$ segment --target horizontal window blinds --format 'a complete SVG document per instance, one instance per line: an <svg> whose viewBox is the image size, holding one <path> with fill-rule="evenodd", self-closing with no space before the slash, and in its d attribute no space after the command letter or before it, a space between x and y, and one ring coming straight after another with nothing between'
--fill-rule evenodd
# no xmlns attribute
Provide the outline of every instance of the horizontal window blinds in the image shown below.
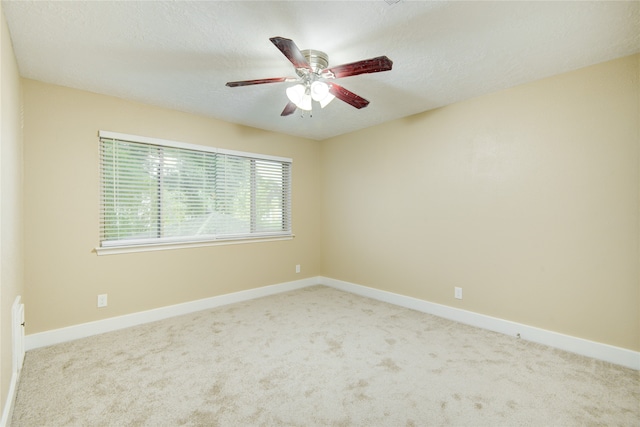
<svg viewBox="0 0 640 427"><path fill-rule="evenodd" d="M197 146L173 144L176 146L135 141L105 136L100 136L101 194L100 239L102 247L228 239L235 239L291 235L291 160L227 151L218 152L210 147L199 150Z"/></svg>

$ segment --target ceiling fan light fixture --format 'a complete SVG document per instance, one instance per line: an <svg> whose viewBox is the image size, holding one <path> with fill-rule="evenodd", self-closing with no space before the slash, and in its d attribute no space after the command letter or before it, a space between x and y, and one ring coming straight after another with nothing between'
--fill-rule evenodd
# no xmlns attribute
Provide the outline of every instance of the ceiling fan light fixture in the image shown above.
<svg viewBox="0 0 640 427"><path fill-rule="evenodd" d="M299 108L306 111L310 111L312 108L311 103L312 99L306 88L304 84L297 84L286 89L286 93L289 100L292 102Z"/></svg>
<svg viewBox="0 0 640 427"><path fill-rule="evenodd" d="M314 81L310 87L310 91L312 99L320 103L322 109L331 102L334 98L336 97L329 92L329 86L325 82L319 81Z"/></svg>
<svg viewBox="0 0 640 427"><path fill-rule="evenodd" d="M317 101L320 103L321 107L322 108L323 108L331 102L335 97L335 96L329 93L323 98L324 99Z"/></svg>
<svg viewBox="0 0 640 427"><path fill-rule="evenodd" d="M306 111L311 111L312 109L312 99L310 95L309 94L305 94L302 99L302 100L298 105L297 103L298 108L299 108Z"/></svg>
<svg viewBox="0 0 640 427"><path fill-rule="evenodd" d="M319 102L325 98L329 93L329 88L327 84L323 82L319 81L314 81L311 85L310 89L311 95L314 100Z"/></svg>
<svg viewBox="0 0 640 427"><path fill-rule="evenodd" d="M297 104L301 101L303 96L304 96L305 90L304 86L301 84L297 84L295 85L287 88L286 91L287 96L292 103Z"/></svg>

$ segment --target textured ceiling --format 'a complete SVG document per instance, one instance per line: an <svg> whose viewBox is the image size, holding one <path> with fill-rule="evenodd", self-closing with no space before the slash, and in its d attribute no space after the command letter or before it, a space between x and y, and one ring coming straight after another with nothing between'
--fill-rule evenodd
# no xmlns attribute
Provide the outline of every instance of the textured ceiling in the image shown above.
<svg viewBox="0 0 640 427"><path fill-rule="evenodd" d="M3 8L11 34L20 72L23 77L199 114L241 124L319 140L421 112L494 91L631 54L640 52L640 2L453 2L377 1L206 2L116 1L98 2L3 1ZM392 71L343 78L336 82L372 102L360 111L338 100L312 115L279 117L287 101L284 83L232 88L224 86L229 81L296 75L292 65L268 39L277 36L293 39L300 49L318 49L327 53L332 66L386 54L394 63Z"/></svg>

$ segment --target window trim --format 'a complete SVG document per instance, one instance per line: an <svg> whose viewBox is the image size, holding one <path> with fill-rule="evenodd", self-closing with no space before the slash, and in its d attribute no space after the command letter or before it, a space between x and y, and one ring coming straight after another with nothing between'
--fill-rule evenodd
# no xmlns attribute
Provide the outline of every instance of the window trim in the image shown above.
<svg viewBox="0 0 640 427"><path fill-rule="evenodd" d="M134 245L95 247L94 252L98 255L107 255L156 251L180 249L205 247L238 244L243 244L263 242L269 242L289 240L294 240L295 234L290 235L268 236L260 238L256 237L226 238L222 238L215 240L192 241L188 242L184 241L179 242L147 243Z"/></svg>
<svg viewBox="0 0 640 427"><path fill-rule="evenodd" d="M150 239L131 240L126 244L111 244L101 241L94 251L97 255L103 255L154 251L212 246L288 240L292 240L295 236L289 227L289 231L256 233L251 235L227 235L223 237L213 238L209 236L201 238L195 237L179 237L157 241ZM291 180L293 160L291 158L224 149L157 138L140 136L100 130L98 134L98 139L112 139L130 142L147 144L173 148L191 150L228 155L253 159L288 163L290 169L288 182L289 190L289 195L288 205L292 203L291 196L292 192ZM291 224L291 209L289 208L289 217L285 219Z"/></svg>

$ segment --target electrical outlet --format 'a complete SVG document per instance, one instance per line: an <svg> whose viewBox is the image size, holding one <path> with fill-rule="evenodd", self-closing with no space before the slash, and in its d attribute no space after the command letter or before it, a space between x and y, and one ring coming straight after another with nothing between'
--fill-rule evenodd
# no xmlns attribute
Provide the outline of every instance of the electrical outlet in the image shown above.
<svg viewBox="0 0 640 427"><path fill-rule="evenodd" d="M300 265L298 264L295 269L296 273L300 273L301 269Z"/></svg>
<svg viewBox="0 0 640 427"><path fill-rule="evenodd" d="M462 288L458 287L454 287L454 297L457 299L462 299Z"/></svg>
<svg viewBox="0 0 640 427"><path fill-rule="evenodd" d="M107 305L107 294L99 294L97 297L97 307L101 308L102 307L106 307Z"/></svg>

